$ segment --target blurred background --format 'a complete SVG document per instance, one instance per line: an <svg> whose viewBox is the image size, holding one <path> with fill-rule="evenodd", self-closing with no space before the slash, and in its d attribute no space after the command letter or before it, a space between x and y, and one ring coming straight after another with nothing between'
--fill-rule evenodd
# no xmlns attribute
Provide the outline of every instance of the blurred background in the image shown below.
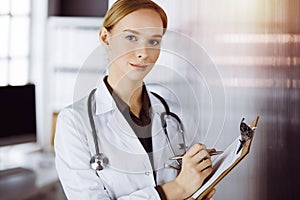
<svg viewBox="0 0 300 200"><path fill-rule="evenodd" d="M249 200L266 199L275 200L284 199L297 200L300 196L297 192L300 175L300 157L297 150L298 145L300 125L300 2L296 0L180 0L172 1L154 0L165 9L169 18L169 29L185 36L203 48L212 61L221 79L225 94L224 110L208 109L200 105L200 126L206 131L212 111L216 116L224 115L223 123L214 128L220 132L220 138L213 143L217 148L224 149L238 134L239 122L243 116L249 124L259 114L260 120L249 155L223 180L217 185L214 199L240 199ZM1 110L0 127L0 199L66 199L57 177L53 160L54 156L52 146L57 113L64 107L72 103L79 71L84 80L97 77L104 72L106 65L95 65L83 70L81 66L100 44L98 37L98 32L107 9L115 1L109 0L0 0L0 106ZM175 68L180 69L175 60L165 60L161 56L160 63L172 62ZM184 67L182 73L192 77L193 73ZM197 57L197 52L186 50L193 57ZM10 133L7 127L19 128ZM199 89L199 96L205 94ZM85 96L84 92L78 96ZM184 119L188 123L190 119Z"/></svg>

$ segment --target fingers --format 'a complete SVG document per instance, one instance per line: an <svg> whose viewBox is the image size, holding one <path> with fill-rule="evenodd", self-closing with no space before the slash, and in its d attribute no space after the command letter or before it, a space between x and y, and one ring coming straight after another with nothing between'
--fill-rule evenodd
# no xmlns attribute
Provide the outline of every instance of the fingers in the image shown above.
<svg viewBox="0 0 300 200"><path fill-rule="evenodd" d="M204 200L208 200L212 198L216 191L216 189L214 188L202 199Z"/></svg>
<svg viewBox="0 0 300 200"><path fill-rule="evenodd" d="M206 160L201 161L197 166L198 171L202 172L209 173L212 171L212 163L210 159L206 159ZM204 172L207 171L209 172Z"/></svg>
<svg viewBox="0 0 300 200"><path fill-rule="evenodd" d="M197 153L192 157L192 161L197 162L202 162L203 160L210 159L209 153L208 153L206 149L202 149L201 151Z"/></svg>
<svg viewBox="0 0 300 200"><path fill-rule="evenodd" d="M193 163L198 163L204 161L202 160L210 159L209 153L207 151L206 146L198 143L196 144L195 144L189 149L184 157L189 158L190 158Z"/></svg>
<svg viewBox="0 0 300 200"><path fill-rule="evenodd" d="M182 166L181 170L179 174L176 178L177 182L183 187L185 192L187 193L183 196L188 196L190 195L198 189L203 183L206 178L211 174L212 170L212 163L208 152L207 151L206 146L201 144L195 144L189 149L183 157L182 160Z"/></svg>
<svg viewBox="0 0 300 200"><path fill-rule="evenodd" d="M191 161L190 162L194 164L198 172L204 172L205 170L209 171L204 174L209 173L213 170L208 169L212 167L212 163L208 152L205 145L199 144L199 143L193 145L186 154L183 159L187 159Z"/></svg>
<svg viewBox="0 0 300 200"><path fill-rule="evenodd" d="M189 149L185 155L189 157L192 157L196 154L202 150L206 150L206 146L198 143L196 144L195 144Z"/></svg>

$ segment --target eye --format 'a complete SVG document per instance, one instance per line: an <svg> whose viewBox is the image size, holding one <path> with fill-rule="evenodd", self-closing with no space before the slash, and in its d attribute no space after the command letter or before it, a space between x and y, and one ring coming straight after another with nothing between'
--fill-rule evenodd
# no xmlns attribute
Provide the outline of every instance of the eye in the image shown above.
<svg viewBox="0 0 300 200"><path fill-rule="evenodd" d="M137 37L133 35L129 35L125 37L127 38L126 39L130 41L137 41Z"/></svg>
<svg viewBox="0 0 300 200"><path fill-rule="evenodd" d="M160 44L160 41L158 40L150 40L149 42L152 46L156 46Z"/></svg>

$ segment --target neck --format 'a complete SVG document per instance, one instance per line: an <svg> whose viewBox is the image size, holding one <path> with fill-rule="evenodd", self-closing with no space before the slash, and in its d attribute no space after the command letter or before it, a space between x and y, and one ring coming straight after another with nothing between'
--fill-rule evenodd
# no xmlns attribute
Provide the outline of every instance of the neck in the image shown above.
<svg viewBox="0 0 300 200"><path fill-rule="evenodd" d="M129 105L129 107L130 107L142 104L141 103L141 98L143 82L141 81L135 81L131 80L126 77L124 77L120 79L114 79L113 76L108 75L108 79L107 80L110 85L113 89L114 93L116 93L123 101Z"/></svg>

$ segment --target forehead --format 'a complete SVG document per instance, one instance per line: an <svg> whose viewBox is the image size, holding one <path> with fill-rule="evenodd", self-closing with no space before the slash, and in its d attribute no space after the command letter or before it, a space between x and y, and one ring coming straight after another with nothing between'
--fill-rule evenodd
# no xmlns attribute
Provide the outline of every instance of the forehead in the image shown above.
<svg viewBox="0 0 300 200"><path fill-rule="evenodd" d="M113 34L117 34L121 33L125 30L135 30L139 32L140 33L148 34L161 35L163 34L163 25L162 20L160 16L156 11L149 9L140 9L138 10L133 12L129 14L122 19L115 25L111 31Z"/></svg>

